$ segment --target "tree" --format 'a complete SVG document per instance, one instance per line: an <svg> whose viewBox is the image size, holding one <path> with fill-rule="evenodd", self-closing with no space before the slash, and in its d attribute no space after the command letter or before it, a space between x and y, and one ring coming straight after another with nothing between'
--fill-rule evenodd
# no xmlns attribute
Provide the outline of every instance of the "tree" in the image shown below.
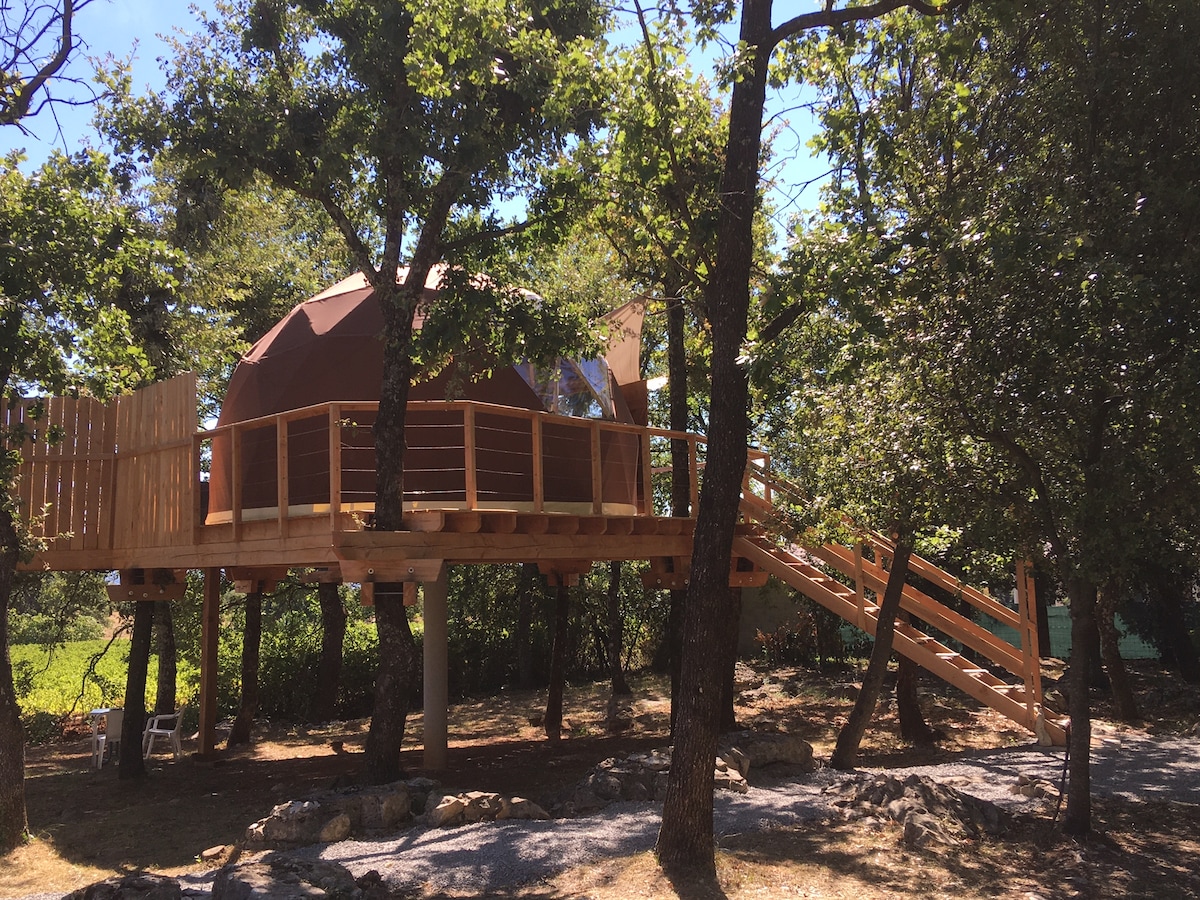
<svg viewBox="0 0 1200 900"><path fill-rule="evenodd" d="M715 873L712 849L712 775L719 723L719 675L707 662L704 651L732 629L726 602L728 567L746 457L748 393L745 373L739 361L746 336L754 249L753 228L758 199L760 150L769 63L777 45L812 28L827 28L874 17L905 6L934 14L941 10L924 3L883 2L859 7L832 8L795 17L774 27L771 0L749 0L742 6L738 48L730 104L730 121L720 193L722 200L714 268L703 297L712 333L712 393L708 453L693 548L692 573L684 619L684 653L679 730L657 848L661 865L669 872L693 871L711 878ZM701 8L708 27L732 15L733 5L718 4Z"/></svg>
<svg viewBox="0 0 1200 900"><path fill-rule="evenodd" d="M155 151L169 145L176 160L236 187L253 171L321 206L341 233L358 267L375 291L384 315L385 364L379 411L375 422L377 483L375 526L383 531L403 529L404 426L409 384L445 359L464 333L504 338L516 355L538 343L507 330L499 334L483 301L490 294L510 308L524 305L530 322L537 317L528 299L499 280L482 286L477 278L483 248L504 229L487 210L495 196L517 190L538 162L557 154L570 134L589 128L594 118L592 41L602 26L598 7L588 0L552 4L526 0L502 8L486 2L352 2L336 4L258 0L218 6L221 17L183 47L168 81L169 97L149 98L127 118L142 120L122 130L139 136L130 142ZM415 648L400 592L383 590L376 604L382 666L366 753L369 778L386 781L397 777ZM435 303L421 335L431 346L417 352L412 322L436 265L444 261L444 302ZM455 315L444 330L436 325L440 313L452 304Z"/></svg>
<svg viewBox="0 0 1200 900"><path fill-rule="evenodd" d="M72 387L103 396L138 383L150 370L144 355L129 339L129 320L119 301L138 292L151 292L172 284L170 269L175 260L137 204L128 200L100 154L86 153L71 157L55 154L31 177L20 172L21 156L12 153L0 160L0 232L7 237L0 247L0 387L7 394L33 388L51 393ZM24 835L23 741L8 655L8 615L10 595L17 562L31 551L11 489L25 434L5 434L6 450L0 462L0 482L6 487L0 499L0 638L4 655L0 670L0 850L12 849Z"/></svg>
<svg viewBox="0 0 1200 900"><path fill-rule="evenodd" d="M1191 330L1198 259L1194 244L1200 204L1196 183L1198 77L1191 55L1200 26L1197 10L1168 3L1108 4L1061 4L1052 10L1015 3L990 5L941 28L914 19L890 35L873 34L868 45L853 39L846 52L868 63L837 85L836 71L826 80L842 100L829 106L827 135L846 173L831 200L877 248L872 271L899 301L888 324L908 337L905 364L922 386L932 426L982 445L991 461L981 470L1014 514L1026 549L1049 548L1048 562L1070 599L1074 656L1070 677L1071 759L1065 830L1081 835L1090 829L1088 666L1080 659L1097 639L1097 596L1161 549L1162 535L1195 518L1198 449L1191 392L1200 370Z"/></svg>
<svg viewBox="0 0 1200 900"><path fill-rule="evenodd" d="M56 88L64 84L80 87L84 82L63 73L70 60L78 57L82 43L75 27L75 15L93 0L18 0L0 7L0 126L12 125L26 132L27 120L49 106L52 114L54 104L85 105L95 102L95 94L90 94L81 100L57 95Z"/></svg>

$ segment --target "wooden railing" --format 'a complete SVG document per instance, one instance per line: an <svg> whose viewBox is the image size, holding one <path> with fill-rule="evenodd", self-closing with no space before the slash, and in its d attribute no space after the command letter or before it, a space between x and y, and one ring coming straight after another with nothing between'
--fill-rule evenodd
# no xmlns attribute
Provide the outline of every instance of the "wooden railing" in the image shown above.
<svg viewBox="0 0 1200 900"><path fill-rule="evenodd" d="M953 576L930 561L912 553L907 570L991 618L1016 630L1020 636L1020 647L1014 647L981 625L908 584L903 589L901 608L1024 680L1028 689L1040 703L1039 654L1036 641L1036 627L1027 567L1022 560L1018 565L1019 609L1015 610ZM894 556L895 544L882 534L846 523L860 540L852 547L806 540L789 520L779 502L802 505L808 502L799 488L770 473L769 459L751 460L746 471L742 508L745 515L762 524L773 534L803 543L805 551L850 581L854 589L858 608L857 623L862 628L866 620L866 591L882 598L888 575L883 561ZM869 549L873 560L863 554Z"/></svg>
<svg viewBox="0 0 1200 900"><path fill-rule="evenodd" d="M406 421L405 498L406 509L515 509L533 512L570 512L578 514L666 515L668 491L663 486L671 467L654 465L669 458L670 441L683 441L687 445L691 508L698 504L705 442L703 436L594 419L574 418L471 401L414 401L409 404ZM374 509L375 479L373 425L379 404L363 402L322 404L228 425L195 434L195 456L211 455L210 496L204 518L197 507L197 524L232 524L237 536L248 522L275 520L275 534L287 536L289 519L328 515L334 530L345 527L345 514L367 518Z"/></svg>

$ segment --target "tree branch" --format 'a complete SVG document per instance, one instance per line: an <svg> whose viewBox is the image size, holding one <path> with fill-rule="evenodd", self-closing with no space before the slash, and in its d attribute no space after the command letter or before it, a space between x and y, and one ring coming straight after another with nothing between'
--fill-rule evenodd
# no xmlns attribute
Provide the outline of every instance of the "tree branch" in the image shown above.
<svg viewBox="0 0 1200 900"><path fill-rule="evenodd" d="M927 16L941 16L968 5L969 0L953 0L939 5L917 0L880 0L880 2L840 9L832 9L829 3L823 11L799 15L773 29L770 35L768 47L772 48L801 32L819 27L834 27L852 22L869 20L903 8L908 8Z"/></svg>

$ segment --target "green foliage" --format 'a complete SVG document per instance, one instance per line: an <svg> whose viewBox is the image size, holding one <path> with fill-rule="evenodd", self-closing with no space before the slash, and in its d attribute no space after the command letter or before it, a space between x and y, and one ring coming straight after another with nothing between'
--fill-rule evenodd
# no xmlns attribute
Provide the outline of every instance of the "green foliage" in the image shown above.
<svg viewBox="0 0 1200 900"><path fill-rule="evenodd" d="M22 645L11 647L18 703L24 717L41 712L59 716L84 713L93 708L123 706L129 647L128 640L119 640L110 644L102 639L63 644L50 651L38 645ZM193 668L181 665L179 676L180 695L184 698L192 696L198 688L198 672ZM152 656L147 685L147 696L154 701L156 668Z"/></svg>
<svg viewBox="0 0 1200 900"><path fill-rule="evenodd" d="M1029 552L1050 545L1061 578L1101 582L1125 570L1175 523L1195 521L1198 446L1193 387L1200 378L1200 357L1185 325L1194 319L1197 263L1192 226L1200 212L1196 181L1200 85L1192 53L1200 28L1196 10L1167 3L1030 5L1014 2L979 6L958 18L934 21L912 16L808 39L802 69L823 90L821 148L832 156L837 174L825 198L826 225L803 235L797 270L824 300L809 333L823 336L827 366L808 369L838 386L835 404L793 397L810 415L875 435L875 448L857 451L871 463L880 449L912 447L883 468L885 486L907 457L937 484L953 485L962 510L1003 509ZM1006 525L994 519L982 527L993 539L1005 537Z"/></svg>
<svg viewBox="0 0 1200 900"><path fill-rule="evenodd" d="M106 396L149 379L153 370L136 337L148 303L159 303L175 284L170 269L176 259L156 229L109 171L106 157L91 150L70 157L55 153L32 177L21 173L18 153L0 159L0 232L8 236L0 250L0 366L0 376L16 377L19 383L56 391L71 387Z"/></svg>
<svg viewBox="0 0 1200 900"><path fill-rule="evenodd" d="M259 676L260 698L259 715L269 719L287 721L308 721L312 701L316 694L321 638L319 615L306 623L279 630L264 631ZM343 651L343 668L338 697L337 712L339 718L356 718L368 716L372 710L374 681L377 664L377 637L373 626L363 621L350 621L348 625ZM240 700L237 675L224 680L218 696L222 714L236 714ZM241 640L231 640L223 650L223 672L240 673Z"/></svg>

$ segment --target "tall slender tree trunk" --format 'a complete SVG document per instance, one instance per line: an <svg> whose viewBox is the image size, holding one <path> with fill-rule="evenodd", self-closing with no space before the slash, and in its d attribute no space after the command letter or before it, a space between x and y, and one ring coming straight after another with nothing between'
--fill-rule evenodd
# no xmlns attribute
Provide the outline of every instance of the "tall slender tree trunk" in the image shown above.
<svg viewBox="0 0 1200 900"><path fill-rule="evenodd" d="M897 539L888 579L879 612L871 655L858 697L848 720L839 733L830 764L833 768L845 770L854 768L862 738L872 717L882 689L892 651L895 621L898 613L912 548L911 537L901 533Z"/></svg>
<svg viewBox="0 0 1200 900"><path fill-rule="evenodd" d="M675 283L673 291L669 286L667 302L669 428L677 432L687 432L689 424L688 393L688 372L686 350L686 310L681 296L682 286ZM669 608L667 628L668 666L671 690L670 727L672 737L676 732L676 728L683 641L683 614L687 590L675 589L669 592ZM678 439L671 441L671 516L683 518L692 515L689 446L687 440Z"/></svg>
<svg viewBox="0 0 1200 900"><path fill-rule="evenodd" d="M1128 723L1140 720L1137 702L1131 686L1128 672L1120 653L1120 635L1116 625L1116 608L1120 595L1119 582L1109 582L1097 595L1096 624L1099 632L1101 653L1111 689L1115 712L1118 719Z"/></svg>
<svg viewBox="0 0 1200 900"><path fill-rule="evenodd" d="M154 710L156 714L168 714L176 711L177 691L177 652L173 622L173 611L169 601L157 604L157 613L156 648L158 669L155 706Z"/></svg>
<svg viewBox="0 0 1200 900"><path fill-rule="evenodd" d="M1097 590L1094 584L1076 575L1067 584L1072 628L1072 661L1068 676L1068 709L1070 720L1067 807L1063 830L1069 835L1082 836L1090 832L1091 814L1090 777L1090 746L1091 732L1090 709L1090 667L1086 663L1087 656L1077 659L1078 647L1085 655L1096 639L1096 608Z"/></svg>
<svg viewBox="0 0 1200 900"><path fill-rule="evenodd" d="M374 709L365 745L365 776L370 784L390 783L402 777L399 755L410 705L410 693L417 677L419 658L403 598L403 583L381 583L376 586L375 601L376 626L379 637L379 662L376 679Z"/></svg>
<svg viewBox="0 0 1200 900"><path fill-rule="evenodd" d="M343 657L343 648L347 624L347 613L339 591L339 584L332 582L323 582L318 584L317 592L322 624L322 641L319 661L316 693L310 717L314 722L331 722L337 718L337 706Z"/></svg>
<svg viewBox="0 0 1200 900"><path fill-rule="evenodd" d="M610 578L606 601L607 622L606 651L611 681L611 692L613 696L630 696L632 692L626 680L622 665L623 625L620 608L620 585L622 564L619 560L610 561Z"/></svg>
<svg viewBox="0 0 1200 900"><path fill-rule="evenodd" d="M118 777L122 780L143 778L146 770L142 754L142 736L146 718L145 696L155 610L153 601L135 602L134 624L129 652L124 714L122 726Z"/></svg>
<svg viewBox="0 0 1200 900"><path fill-rule="evenodd" d="M227 740L227 748L250 742L252 725L258 710L259 700L259 673L262 626L262 593L253 591L245 597L245 623L241 661L241 700L239 710Z"/></svg>
<svg viewBox="0 0 1200 900"><path fill-rule="evenodd" d="M12 589L18 555L19 541L12 514L5 504L0 503L0 854L4 854L18 846L27 838L28 830L24 785L24 735L14 686L9 647L9 613Z"/></svg>
<svg viewBox="0 0 1200 900"><path fill-rule="evenodd" d="M547 737L552 741L557 741L561 738L565 673L566 647L569 636L569 611L570 589L566 584L560 583L557 588L555 607L554 634L551 658L550 681L544 718L544 727Z"/></svg>
<svg viewBox="0 0 1200 900"><path fill-rule="evenodd" d="M534 687L534 659L532 639L532 629L534 609L534 596L537 585L538 571L535 563L523 563L518 588L518 611L515 635L517 667L517 681L519 688L528 689Z"/></svg>
<svg viewBox="0 0 1200 900"><path fill-rule="evenodd" d="M713 770L720 725L722 672L711 664L711 652L736 628L736 615L729 600L729 564L747 452L749 398L745 372L739 363L747 323L750 273L753 261L753 219L757 204L758 171L767 67L771 42L771 0L745 0L739 36L747 47L759 49L734 86L731 99L725 168L720 188L723 205L717 236L717 263L704 295L712 335L710 420L708 452L693 544L691 576L684 613L683 654L672 766L656 850L661 865L668 874L695 874L707 879L716 878L713 848Z"/></svg>

